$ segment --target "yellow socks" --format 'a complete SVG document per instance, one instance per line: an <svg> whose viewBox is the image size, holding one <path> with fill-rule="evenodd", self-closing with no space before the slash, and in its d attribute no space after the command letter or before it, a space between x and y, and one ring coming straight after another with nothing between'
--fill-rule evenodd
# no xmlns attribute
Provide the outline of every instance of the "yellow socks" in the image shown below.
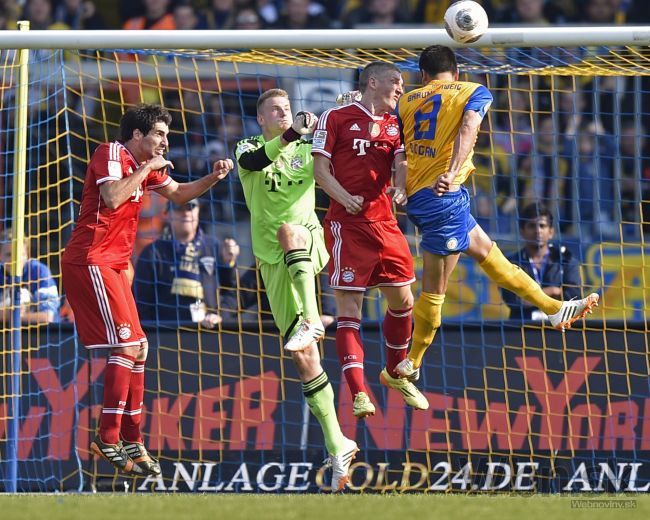
<svg viewBox="0 0 650 520"><path fill-rule="evenodd" d="M562 302L551 297L545 294L537 283L524 271L519 267L511 263L503 254L495 242L485 260L479 265L488 276L491 279L501 287L513 292L521 298L535 305L547 314L554 314L560 310Z"/></svg>
<svg viewBox="0 0 650 520"><path fill-rule="evenodd" d="M519 267L511 263L503 254L494 242L492 247L487 257L480 265L486 274L501 287L511 291L520 297L534 304L547 314L554 314L560 310L562 302L545 294L539 285L524 271ZM413 309L414 323L414 329L411 348L408 355L416 368L420 366L425 352L432 342L441 323L441 311L445 295L422 292Z"/></svg>
<svg viewBox="0 0 650 520"><path fill-rule="evenodd" d="M415 367L421 366L423 356L425 352L434 339L435 334L441 323L441 310L445 297L444 295L428 293L422 292L413 309L414 321L414 330L412 338L412 342L408 357L412 360Z"/></svg>

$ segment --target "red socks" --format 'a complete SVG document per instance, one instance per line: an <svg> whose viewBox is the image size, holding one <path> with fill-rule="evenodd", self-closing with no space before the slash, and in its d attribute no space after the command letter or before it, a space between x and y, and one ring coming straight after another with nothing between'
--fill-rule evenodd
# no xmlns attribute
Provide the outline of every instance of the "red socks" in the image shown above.
<svg viewBox="0 0 650 520"><path fill-rule="evenodd" d="M360 320L356 318L344 317L338 317L337 321L336 344L337 352L343 373L345 377L353 397L360 392L366 392L363 367L364 358L364 354L360 336Z"/></svg>
<svg viewBox="0 0 650 520"><path fill-rule="evenodd" d="M131 442L143 442L140 430L140 426L142 418L142 408L144 392L144 361L136 361L132 370L129 386L129 390L121 424L121 433L122 439Z"/></svg>
<svg viewBox="0 0 650 520"><path fill-rule="evenodd" d="M104 377L104 390L103 407L100 419L99 434L102 441L109 444L116 444L119 440L120 425L127 402L127 396L129 392L130 382L135 361L134 357L122 354L110 354L106 367Z"/></svg>
<svg viewBox="0 0 650 520"><path fill-rule="evenodd" d="M397 379L398 375L394 370L397 364L406 358L408 348L411 337L412 329L412 309L398 310L393 310L389 308L386 313L383 323L383 333L386 344L386 368L390 376Z"/></svg>

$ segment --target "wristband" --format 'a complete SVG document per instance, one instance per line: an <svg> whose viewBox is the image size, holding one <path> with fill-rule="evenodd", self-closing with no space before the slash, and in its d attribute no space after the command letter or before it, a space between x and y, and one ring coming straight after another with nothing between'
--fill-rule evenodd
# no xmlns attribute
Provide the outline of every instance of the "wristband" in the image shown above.
<svg viewBox="0 0 650 520"><path fill-rule="evenodd" d="M301 134L300 134L291 127L289 127L282 135L283 139L288 142L292 142L297 140L301 138Z"/></svg>

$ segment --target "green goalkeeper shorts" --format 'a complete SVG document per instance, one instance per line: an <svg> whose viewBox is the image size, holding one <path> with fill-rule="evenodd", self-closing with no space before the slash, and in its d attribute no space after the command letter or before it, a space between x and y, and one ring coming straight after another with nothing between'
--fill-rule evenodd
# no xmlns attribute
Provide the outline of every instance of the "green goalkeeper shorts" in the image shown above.
<svg viewBox="0 0 650 520"><path fill-rule="evenodd" d="M293 332L294 328L299 324L303 313L302 305L298 294L294 287L285 263L281 262L274 264L260 263L259 268L265 287L270 306L276 325L285 338L289 338ZM307 225L303 226L310 232L311 242L307 247L313 264L315 277L327 263L329 258L325 245L322 228L320 226Z"/></svg>

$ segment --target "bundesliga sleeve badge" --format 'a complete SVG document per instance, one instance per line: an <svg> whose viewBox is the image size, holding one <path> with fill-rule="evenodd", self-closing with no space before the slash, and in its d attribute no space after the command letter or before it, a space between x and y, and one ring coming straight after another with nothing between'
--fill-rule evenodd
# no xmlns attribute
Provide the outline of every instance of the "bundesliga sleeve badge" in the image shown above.
<svg viewBox="0 0 650 520"><path fill-rule="evenodd" d="M122 168L121 163L117 161L113 161L109 160L108 163L108 170L109 176L114 177L122 177Z"/></svg>

